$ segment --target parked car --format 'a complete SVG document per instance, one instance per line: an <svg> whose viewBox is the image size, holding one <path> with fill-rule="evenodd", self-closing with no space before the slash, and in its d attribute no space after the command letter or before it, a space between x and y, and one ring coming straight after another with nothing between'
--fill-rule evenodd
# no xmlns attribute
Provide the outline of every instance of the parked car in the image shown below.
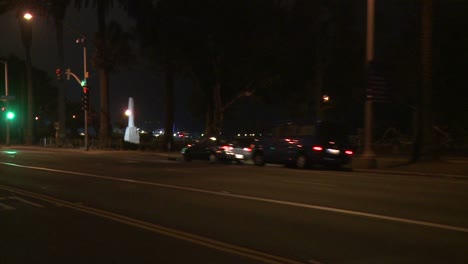
<svg viewBox="0 0 468 264"><path fill-rule="evenodd" d="M254 138L234 138L229 141L230 151L235 155L237 160L241 161L245 161L253 159L252 158L252 149L254 141Z"/></svg>
<svg viewBox="0 0 468 264"><path fill-rule="evenodd" d="M226 161L228 162L233 161L240 162L251 159L252 150L249 143L244 140L215 137L206 137L195 140L183 148L181 152L185 161L200 160L208 160L211 164L220 161Z"/></svg>
<svg viewBox="0 0 468 264"><path fill-rule="evenodd" d="M271 135L262 136L255 141L252 157L255 165L261 166L267 163L272 163L288 165L293 165L299 168L305 168L314 165L321 165L338 167L349 163L354 153L347 143L346 134L342 128L335 124L321 122L300 124L291 122L277 126L271 131Z"/></svg>

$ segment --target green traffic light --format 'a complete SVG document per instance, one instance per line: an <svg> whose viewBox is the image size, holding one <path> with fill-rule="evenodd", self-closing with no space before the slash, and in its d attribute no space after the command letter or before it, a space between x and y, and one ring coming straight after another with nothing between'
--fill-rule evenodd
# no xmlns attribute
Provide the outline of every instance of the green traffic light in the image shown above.
<svg viewBox="0 0 468 264"><path fill-rule="evenodd" d="M14 113L10 111L9 113L8 111L6 115L7 119L11 120L14 119L15 115Z"/></svg>

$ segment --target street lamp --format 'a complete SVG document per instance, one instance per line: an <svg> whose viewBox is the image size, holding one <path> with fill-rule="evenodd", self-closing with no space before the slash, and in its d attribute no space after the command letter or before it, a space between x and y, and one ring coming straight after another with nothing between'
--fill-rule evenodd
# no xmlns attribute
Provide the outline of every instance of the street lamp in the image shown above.
<svg viewBox="0 0 468 264"><path fill-rule="evenodd" d="M33 17L33 16L30 12L26 12L25 14L24 12L23 18L27 20L31 20Z"/></svg>
<svg viewBox="0 0 468 264"><path fill-rule="evenodd" d="M329 96L325 94L325 95L322 96L322 101L325 103L329 102L330 98Z"/></svg>
<svg viewBox="0 0 468 264"><path fill-rule="evenodd" d="M8 105L8 65L7 61L0 60L0 62L4 64L5 83L5 91L6 103L6 107L7 111L9 111ZM9 120L13 118L7 118L6 119L6 145L9 146L10 146L10 127ZM14 115L13 116L14 118Z"/></svg>
<svg viewBox="0 0 468 264"><path fill-rule="evenodd" d="M84 96L88 96L89 91L89 87L87 87L87 80L89 76L87 69L87 54L86 37L82 34L78 32L80 37L76 39L76 43L82 45L83 49L83 79L81 80L73 73L68 68L66 73L68 81L70 75L72 75L78 82L81 86L83 90ZM85 150L87 151L89 150L88 135L88 111L87 107L84 107L84 123L85 145ZM23 18L27 20L31 20L34 16L29 12L24 12ZM75 28L71 26L66 24L72 31L77 32ZM60 75L60 72L57 74Z"/></svg>

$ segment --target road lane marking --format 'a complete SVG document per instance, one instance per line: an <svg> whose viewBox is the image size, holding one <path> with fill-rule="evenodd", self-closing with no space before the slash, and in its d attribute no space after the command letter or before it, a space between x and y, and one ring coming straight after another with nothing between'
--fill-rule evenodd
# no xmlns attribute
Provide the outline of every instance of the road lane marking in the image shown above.
<svg viewBox="0 0 468 264"><path fill-rule="evenodd" d="M316 185L328 187L336 187L337 185L321 183L316 182L304 181L295 181L285 180L282 182L291 183L305 184Z"/></svg>
<svg viewBox="0 0 468 264"><path fill-rule="evenodd" d="M16 200L21 202L27 204L40 208L44 208L45 207L41 205L24 199L16 196L10 196L9 198L12 200Z"/></svg>
<svg viewBox="0 0 468 264"><path fill-rule="evenodd" d="M0 162L0 164L22 168L38 170L90 177L101 179L146 185L172 189L181 190L214 195L247 200L290 206L337 213L370 218L375 219L397 222L416 225L460 232L468 233L468 228L430 222L426 221L416 220L406 218L383 215L358 211L337 208L293 202L257 197L230 193L230 194L196 188L165 184L152 182L133 180L122 178L117 178L106 176L102 176L93 174L61 170L23 165L5 162Z"/></svg>
<svg viewBox="0 0 468 264"><path fill-rule="evenodd" d="M224 252L260 261L264 263L277 264L298 264L302 262L278 256L231 244L205 237L158 225L119 214L75 203L70 202L49 196L35 193L7 186L0 185L0 189L5 190L48 202L52 204L60 204L64 207L83 212L89 214L112 220L117 222L143 229L159 234L174 238Z"/></svg>
<svg viewBox="0 0 468 264"><path fill-rule="evenodd" d="M15 208L2 203L0 203L0 209L7 210L15 210Z"/></svg>
<svg viewBox="0 0 468 264"><path fill-rule="evenodd" d="M13 200L26 204L36 207L41 208L45 207L41 205L24 199L16 196L10 196L8 197L0 197L0 201L9 201ZM9 206L2 203L3 204L1 204L4 209L9 207L15 209L15 208Z"/></svg>

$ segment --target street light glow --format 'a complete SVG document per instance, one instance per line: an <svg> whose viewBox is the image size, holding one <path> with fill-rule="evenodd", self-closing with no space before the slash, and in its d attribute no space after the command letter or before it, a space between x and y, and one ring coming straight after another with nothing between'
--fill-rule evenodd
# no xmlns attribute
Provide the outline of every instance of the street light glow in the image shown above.
<svg viewBox="0 0 468 264"><path fill-rule="evenodd" d="M126 117L127 116L130 116L131 114L131 110L127 109L125 112Z"/></svg>
<svg viewBox="0 0 468 264"><path fill-rule="evenodd" d="M327 95L323 95L323 96L322 98L323 102L328 102L330 99L331 98Z"/></svg>
<svg viewBox="0 0 468 264"><path fill-rule="evenodd" d="M27 20L30 20L34 17L33 16L30 12L26 12L23 17L24 18Z"/></svg>

